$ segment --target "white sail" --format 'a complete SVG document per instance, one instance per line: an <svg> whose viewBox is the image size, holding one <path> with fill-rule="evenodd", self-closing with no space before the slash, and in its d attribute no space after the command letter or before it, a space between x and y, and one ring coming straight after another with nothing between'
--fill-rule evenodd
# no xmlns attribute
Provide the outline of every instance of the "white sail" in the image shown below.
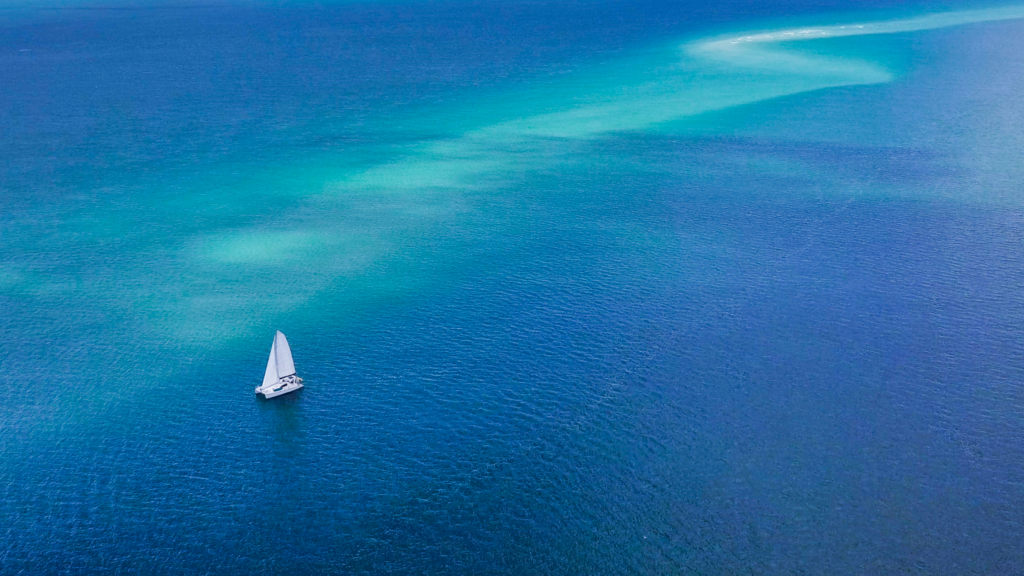
<svg viewBox="0 0 1024 576"><path fill-rule="evenodd" d="M262 386L265 387L271 385L276 384L279 378L278 375L277 352L277 340L276 336L270 354Z"/></svg>
<svg viewBox="0 0 1024 576"><path fill-rule="evenodd" d="M272 345L268 362L262 385L256 388L256 394L262 394L268 399L303 388L302 379L297 377L289 344L283 333L277 331Z"/></svg>
<svg viewBox="0 0 1024 576"><path fill-rule="evenodd" d="M277 331L271 355L271 362L276 363L276 375L277 379L297 374L294 364L290 348L283 332ZM270 374L270 366L268 363L268 371L265 380Z"/></svg>

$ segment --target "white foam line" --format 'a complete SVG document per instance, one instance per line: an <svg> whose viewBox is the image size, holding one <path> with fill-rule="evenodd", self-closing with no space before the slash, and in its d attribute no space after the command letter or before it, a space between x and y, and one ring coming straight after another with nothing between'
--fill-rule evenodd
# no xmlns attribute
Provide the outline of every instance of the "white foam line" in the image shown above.
<svg viewBox="0 0 1024 576"><path fill-rule="evenodd" d="M709 55L717 51L728 52L738 45L790 42L863 35L888 34L929 30L977 23L1010 20L1024 18L1024 6L1006 6L997 8L969 10L922 15L918 17L812 28L790 29L752 33L741 36L730 35L725 37L699 40L691 45L691 53Z"/></svg>

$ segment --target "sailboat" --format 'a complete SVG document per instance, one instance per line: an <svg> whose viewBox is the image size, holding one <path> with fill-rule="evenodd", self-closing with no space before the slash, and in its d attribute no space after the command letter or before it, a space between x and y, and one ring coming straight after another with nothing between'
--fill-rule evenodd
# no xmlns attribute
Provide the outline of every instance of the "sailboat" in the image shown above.
<svg viewBox="0 0 1024 576"><path fill-rule="evenodd" d="M267 399L282 395L303 388L303 380L297 376L290 348L285 335L278 330L275 335L262 385L255 388L256 394L263 394Z"/></svg>

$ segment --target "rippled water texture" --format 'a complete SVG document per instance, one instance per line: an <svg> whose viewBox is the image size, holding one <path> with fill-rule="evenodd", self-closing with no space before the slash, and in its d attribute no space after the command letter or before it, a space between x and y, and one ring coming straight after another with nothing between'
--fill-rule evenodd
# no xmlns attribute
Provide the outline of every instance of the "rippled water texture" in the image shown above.
<svg viewBox="0 0 1024 576"><path fill-rule="evenodd" d="M1024 571L1020 510L1024 502L1024 135L1024 7L859 5L793 2L764 7L741 4L416 2L379 4L21 6L0 13L0 368L10 383L0 391L0 573L522 573L526 574L833 573L1010 574ZM287 333L306 389L268 402L254 398L275 328Z"/></svg>

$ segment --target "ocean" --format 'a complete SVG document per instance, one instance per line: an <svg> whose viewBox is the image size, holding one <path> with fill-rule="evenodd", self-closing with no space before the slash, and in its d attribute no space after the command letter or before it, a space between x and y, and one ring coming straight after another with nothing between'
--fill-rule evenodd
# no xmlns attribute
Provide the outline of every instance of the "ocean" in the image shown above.
<svg viewBox="0 0 1024 576"><path fill-rule="evenodd" d="M0 574L1020 574L1024 567L1024 61L1024 5L810 0L775 2L452 0L369 2L113 2L21 0L0 11L0 373ZM275 329L287 334L304 390L268 401L256 398Z"/></svg>

